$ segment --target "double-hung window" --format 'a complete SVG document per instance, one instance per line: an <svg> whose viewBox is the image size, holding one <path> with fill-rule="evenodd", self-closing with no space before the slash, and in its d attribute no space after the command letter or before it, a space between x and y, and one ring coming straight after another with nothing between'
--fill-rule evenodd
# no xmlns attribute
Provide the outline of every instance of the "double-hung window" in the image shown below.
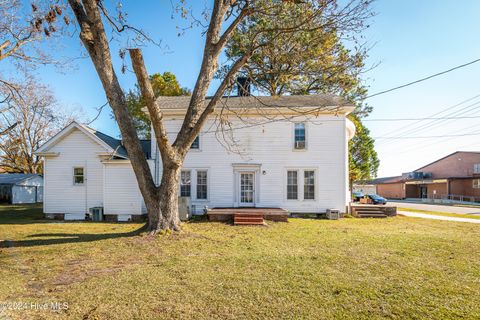
<svg viewBox="0 0 480 320"><path fill-rule="evenodd" d="M190 149L199 150L200 148L200 138L201 137L197 136L191 145Z"/></svg>
<svg viewBox="0 0 480 320"><path fill-rule="evenodd" d="M473 188L476 189L480 189L480 179L473 179Z"/></svg>
<svg viewBox="0 0 480 320"><path fill-rule="evenodd" d="M476 163L478 164L474 164L474 174L480 174L480 163Z"/></svg>
<svg viewBox="0 0 480 320"><path fill-rule="evenodd" d="M294 149L299 150L305 149L306 147L306 127L305 123L301 122L302 123L295 123L294 130Z"/></svg>
<svg viewBox="0 0 480 320"><path fill-rule="evenodd" d="M180 196L183 197L190 197L191 195L191 171L187 170L183 170L185 171L181 171L180 184Z"/></svg>
<svg viewBox="0 0 480 320"><path fill-rule="evenodd" d="M74 185L83 185L84 183L84 168L82 167L74 167L73 170L73 181Z"/></svg>
<svg viewBox="0 0 480 320"><path fill-rule="evenodd" d="M288 170L287 173L287 200L297 200L298 198L298 171L294 170Z"/></svg>
<svg viewBox="0 0 480 320"><path fill-rule="evenodd" d="M307 200L314 200L315 198L315 171L311 170L305 170L304 173L304 199Z"/></svg>
<svg viewBox="0 0 480 320"><path fill-rule="evenodd" d="M197 199L202 200L207 200L207 196L208 192L207 187L207 183L208 179L206 170L198 170L197 173L196 196Z"/></svg>

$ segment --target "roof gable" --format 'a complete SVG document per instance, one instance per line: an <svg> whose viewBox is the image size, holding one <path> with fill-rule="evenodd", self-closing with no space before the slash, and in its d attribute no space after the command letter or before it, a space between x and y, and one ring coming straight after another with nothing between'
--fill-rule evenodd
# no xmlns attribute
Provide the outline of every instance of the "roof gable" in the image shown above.
<svg viewBox="0 0 480 320"><path fill-rule="evenodd" d="M112 152L115 150L111 146L94 134L91 129L80 124L74 121L67 126L51 138L35 151L35 153L40 153L47 152L60 141L71 133L75 128L82 132L88 137L101 146L105 148L108 152Z"/></svg>
<svg viewBox="0 0 480 320"><path fill-rule="evenodd" d="M128 155L126 150L121 141L121 140L114 138L99 131L84 125L80 124L74 121L63 129L40 147L40 148L35 151L35 153L46 153L54 146L65 137L69 135L74 129L78 129L95 142L104 148L107 152L111 153L116 156L121 158L128 159ZM150 140L141 140L141 145L144 152L149 159L150 157Z"/></svg>

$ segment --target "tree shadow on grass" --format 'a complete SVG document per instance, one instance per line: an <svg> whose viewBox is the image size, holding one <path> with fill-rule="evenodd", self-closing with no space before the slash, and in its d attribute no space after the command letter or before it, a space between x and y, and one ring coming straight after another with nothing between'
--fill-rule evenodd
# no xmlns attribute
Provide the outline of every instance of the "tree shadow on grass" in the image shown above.
<svg viewBox="0 0 480 320"><path fill-rule="evenodd" d="M110 239L134 237L142 234L146 229L145 225L140 228L129 232L117 233L98 233L94 234L82 233L48 233L34 234L27 237L30 238L49 238L47 239L39 239L17 240L7 240L0 244L0 247L29 247L75 243L80 243L91 242Z"/></svg>
<svg viewBox="0 0 480 320"><path fill-rule="evenodd" d="M30 224L47 223L51 223L51 220L46 220L43 211L41 204L28 204L14 205L0 204L0 225L13 224Z"/></svg>

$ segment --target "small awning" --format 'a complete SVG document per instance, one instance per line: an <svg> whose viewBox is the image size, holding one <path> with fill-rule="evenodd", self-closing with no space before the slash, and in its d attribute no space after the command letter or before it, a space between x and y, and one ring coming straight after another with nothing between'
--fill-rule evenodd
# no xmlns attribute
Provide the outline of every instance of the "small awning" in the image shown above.
<svg viewBox="0 0 480 320"><path fill-rule="evenodd" d="M430 179L428 180L420 180L410 181L406 181L405 184L412 185L429 184L443 183L447 183L448 181L448 179Z"/></svg>

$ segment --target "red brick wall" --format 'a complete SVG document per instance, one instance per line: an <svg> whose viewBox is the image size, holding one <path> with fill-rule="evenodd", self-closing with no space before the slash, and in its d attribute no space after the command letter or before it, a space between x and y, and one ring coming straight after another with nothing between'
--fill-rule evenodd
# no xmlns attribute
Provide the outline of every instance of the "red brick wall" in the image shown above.
<svg viewBox="0 0 480 320"><path fill-rule="evenodd" d="M377 194L388 199L401 199L405 198L405 195L404 184L400 182L399 183L383 184L378 184L377 187Z"/></svg>
<svg viewBox="0 0 480 320"><path fill-rule="evenodd" d="M420 191L418 185L410 185L406 184L405 186L406 190L405 195L406 193L406 198L420 198Z"/></svg>
<svg viewBox="0 0 480 320"><path fill-rule="evenodd" d="M480 163L480 153L475 153L459 152L425 167L419 169L416 171L424 172L428 172L432 173L432 178L458 177L471 176L473 173L473 167L475 163Z"/></svg>
<svg viewBox="0 0 480 320"><path fill-rule="evenodd" d="M450 194L467 196L471 196L480 197L480 189L474 189L473 186L473 179L454 179L450 181Z"/></svg>
<svg viewBox="0 0 480 320"><path fill-rule="evenodd" d="M429 198L433 198L434 196L439 197L443 195L447 195L448 194L447 189L447 183L435 183L426 185L427 187L427 193ZM435 195L434 192L434 191L436 191Z"/></svg>

